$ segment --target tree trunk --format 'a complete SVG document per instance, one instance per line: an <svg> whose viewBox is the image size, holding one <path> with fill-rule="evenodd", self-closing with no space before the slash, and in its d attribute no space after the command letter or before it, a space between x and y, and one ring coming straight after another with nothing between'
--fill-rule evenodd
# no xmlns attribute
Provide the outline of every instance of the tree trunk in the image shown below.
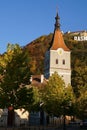
<svg viewBox="0 0 87 130"><path fill-rule="evenodd" d="M14 126L14 116L15 118L14 114L15 116L14 111L14 109L11 105L8 109L8 115L7 126L11 127Z"/></svg>

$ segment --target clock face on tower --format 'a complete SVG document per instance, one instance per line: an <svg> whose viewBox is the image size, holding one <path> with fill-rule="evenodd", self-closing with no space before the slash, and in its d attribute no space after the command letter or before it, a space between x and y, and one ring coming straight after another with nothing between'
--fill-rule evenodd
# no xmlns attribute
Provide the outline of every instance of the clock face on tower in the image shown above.
<svg viewBox="0 0 87 130"><path fill-rule="evenodd" d="M58 55L62 55L64 50L62 48L58 48L57 53L58 51Z"/></svg>

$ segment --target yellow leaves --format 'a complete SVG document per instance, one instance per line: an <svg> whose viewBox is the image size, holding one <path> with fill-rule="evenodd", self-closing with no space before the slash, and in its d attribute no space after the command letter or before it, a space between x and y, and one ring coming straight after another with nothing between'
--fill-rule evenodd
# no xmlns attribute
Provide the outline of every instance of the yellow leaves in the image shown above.
<svg viewBox="0 0 87 130"><path fill-rule="evenodd" d="M32 73L34 73L36 69L36 61L34 60L32 61L31 62L31 68L30 69Z"/></svg>

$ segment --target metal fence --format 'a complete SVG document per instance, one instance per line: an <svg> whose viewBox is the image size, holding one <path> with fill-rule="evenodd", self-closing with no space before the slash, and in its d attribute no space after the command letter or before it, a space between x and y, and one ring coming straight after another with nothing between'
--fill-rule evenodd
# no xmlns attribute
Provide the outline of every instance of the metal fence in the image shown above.
<svg viewBox="0 0 87 130"><path fill-rule="evenodd" d="M0 130L59 130L61 128L50 126L31 126L27 127L20 127L8 128L0 127Z"/></svg>

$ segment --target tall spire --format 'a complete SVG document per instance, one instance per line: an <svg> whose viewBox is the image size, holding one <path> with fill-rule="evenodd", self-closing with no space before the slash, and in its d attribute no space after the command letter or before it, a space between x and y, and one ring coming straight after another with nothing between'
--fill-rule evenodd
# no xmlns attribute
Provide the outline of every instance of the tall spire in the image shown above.
<svg viewBox="0 0 87 130"><path fill-rule="evenodd" d="M56 49L61 48L65 51L69 51L69 49L64 42L63 36L61 31L60 30L60 25L59 21L60 19L58 15L58 11L57 14L55 18L56 22L55 23L55 27L53 36L52 43L50 49L51 50L58 50Z"/></svg>
<svg viewBox="0 0 87 130"><path fill-rule="evenodd" d="M61 29L60 28L60 24L59 20L60 22L60 18L57 11L57 14L55 18L56 22L55 23L55 30Z"/></svg>

